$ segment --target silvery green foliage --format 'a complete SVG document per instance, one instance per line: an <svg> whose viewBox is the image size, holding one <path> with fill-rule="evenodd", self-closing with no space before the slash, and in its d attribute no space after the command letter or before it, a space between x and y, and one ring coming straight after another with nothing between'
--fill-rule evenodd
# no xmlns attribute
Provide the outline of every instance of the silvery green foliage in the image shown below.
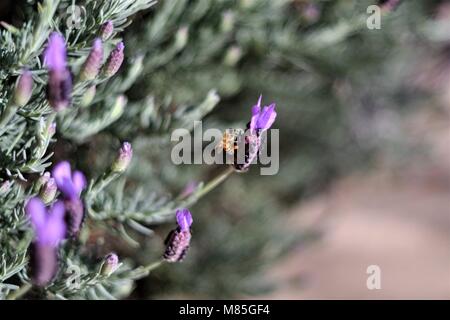
<svg viewBox="0 0 450 320"><path fill-rule="evenodd" d="M101 75L90 81L78 81L77 76L94 40L99 34L102 25L107 21L112 21L115 30L104 42L105 51L109 54L137 13L144 12L155 4L155 0L139 0L77 1L82 18L76 25L69 21L72 0L27 1L22 10L23 16L19 24L2 23L0 42L0 245L0 298L11 297L20 291L19 287L29 283L27 251L33 236L24 212L24 205L27 199L38 193L37 178L58 159L69 157L78 149L95 141L96 137L106 133L112 133L111 128L126 114L139 114L139 122L134 127L142 125L152 128L162 134L170 129L167 114L164 109L178 110L170 120L172 125L189 127L193 120L199 120L213 109L219 99L213 90L203 98L191 104L189 109L182 105L178 108L169 100L157 102L150 96L140 100L127 98L127 92L151 64L142 53L135 51L125 52L126 59L118 74L109 78ZM134 230L147 236L153 234L147 225L157 225L173 219L174 209L183 204L192 204L198 199L197 195L181 200L170 194L163 198L159 195L149 196L137 190L125 192L126 177L114 183L115 187L107 192L107 186L124 174L110 170L116 149L109 147L104 153L108 160L94 170L90 171L92 180L83 196L87 215L84 228L79 240L75 241L69 240L59 249L59 271L53 282L43 289L33 288L28 294L38 298L66 299L70 298L113 299L128 296L133 288L133 280L146 275L148 271L137 270L125 259L119 269L110 275L102 275L100 271L103 248L101 243L92 240L91 231L109 229L109 233L130 244L138 245L126 230ZM48 36L53 31L59 31L67 41L68 61L74 80L71 107L56 114L48 104L45 91L47 76L42 55ZM15 80L24 68L32 72L34 83L32 98L25 106L18 108L12 102ZM76 157L73 161L81 161L81 165L89 163L89 159ZM86 100L92 86L96 86L95 95ZM110 143L118 146L119 139L111 135ZM54 150L59 146L63 149L56 155Z"/></svg>

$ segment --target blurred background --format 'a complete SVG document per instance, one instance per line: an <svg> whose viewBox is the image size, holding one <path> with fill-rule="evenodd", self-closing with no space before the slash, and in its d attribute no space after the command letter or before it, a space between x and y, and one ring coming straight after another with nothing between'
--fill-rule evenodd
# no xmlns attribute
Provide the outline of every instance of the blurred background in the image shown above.
<svg viewBox="0 0 450 320"><path fill-rule="evenodd" d="M222 98L218 108L204 120L207 126L228 127L245 124L250 108L261 92L266 103L277 102L278 117L274 127L281 129L280 172L274 176L260 176L255 168L246 174L236 174L192 208L197 217L190 257L183 264L158 270L138 286L137 294L158 298L252 298L299 299L323 298L450 299L450 2L446 1L286 1L219 1L200 14L201 1L194 1L180 13L177 21L189 26L189 38L185 49L178 59L179 65L168 65L149 75L147 86L168 91L175 100L184 101L202 96L214 85ZM381 290L368 290L366 269L371 265L378 265L381 271ZM206 177L214 175L215 171L191 166L181 169L176 178L185 177L184 184L201 172ZM367 6L378 3L381 12L380 29L369 30Z"/></svg>

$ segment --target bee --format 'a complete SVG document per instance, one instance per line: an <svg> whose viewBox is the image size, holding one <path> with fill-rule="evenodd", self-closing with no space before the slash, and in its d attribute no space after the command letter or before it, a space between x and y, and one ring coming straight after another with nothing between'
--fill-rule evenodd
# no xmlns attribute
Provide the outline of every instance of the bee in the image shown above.
<svg viewBox="0 0 450 320"><path fill-rule="evenodd" d="M218 144L217 149L221 149L227 153L230 154L234 154L238 149L238 140L243 134L244 133L242 129L234 129L230 128L225 130L223 134L221 142Z"/></svg>

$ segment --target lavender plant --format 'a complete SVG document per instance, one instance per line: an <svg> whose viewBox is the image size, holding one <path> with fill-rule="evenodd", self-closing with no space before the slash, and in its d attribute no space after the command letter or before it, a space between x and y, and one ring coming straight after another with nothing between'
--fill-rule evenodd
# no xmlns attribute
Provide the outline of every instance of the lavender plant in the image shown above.
<svg viewBox="0 0 450 320"><path fill-rule="evenodd" d="M1 202L0 237L1 251L0 272L1 297L13 299L26 296L38 298L119 298L129 295L133 287L133 281L148 274L152 269L165 261L179 261L185 254L190 238L189 227L192 222L191 214L185 208L178 216L179 230L168 242L166 253L161 252L161 259L149 262L151 267L139 266L113 253L106 254L108 246L100 244L107 235L134 246L138 244L128 232L140 233L148 237L153 233L149 227L171 221L175 216L176 208L192 204L223 180L224 176L196 188L195 192L185 197L153 198L143 202L138 191L111 194L107 187L115 183L118 188L126 187L124 174L132 162L132 141L123 143L111 165L85 174L78 170L71 171L71 163L78 167L80 158L72 156L85 145L95 145L95 137L106 133L125 114L125 108L147 109L148 100L133 102L133 106L127 106L127 92L145 68L143 55L132 54L126 58L124 42L121 38L132 17L154 5L156 1L148 0L78 1L85 14L82 24L75 27L67 22L68 16L63 13L73 6L72 1L45 0L28 2L23 9L25 16L13 24L2 22L0 45L1 64L0 165ZM212 92L188 119L200 119L218 103L218 97ZM104 230L105 236L94 235L99 230ZM186 124L190 123L186 116L180 116ZM118 144L121 138L112 136ZM52 166L51 175L47 170Z"/></svg>

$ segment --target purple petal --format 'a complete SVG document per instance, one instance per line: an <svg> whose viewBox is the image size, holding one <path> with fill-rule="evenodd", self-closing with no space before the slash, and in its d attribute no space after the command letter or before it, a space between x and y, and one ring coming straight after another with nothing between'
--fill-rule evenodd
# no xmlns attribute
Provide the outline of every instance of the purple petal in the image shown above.
<svg viewBox="0 0 450 320"><path fill-rule="evenodd" d="M75 193L76 191L77 195L80 195L81 191L86 187L86 181L85 177L83 173L79 171L75 171L73 175L73 184L75 189Z"/></svg>
<svg viewBox="0 0 450 320"><path fill-rule="evenodd" d="M53 168L52 174L57 184L58 188L66 197L71 198L78 196L77 190L73 183L71 173L70 163L66 161L62 161Z"/></svg>
<svg viewBox="0 0 450 320"><path fill-rule="evenodd" d="M60 201L57 201L52 207L49 211L49 214L47 219L47 223L45 227L45 233L40 235L40 242L55 246L64 238L66 232L66 228L64 220L65 210L64 204Z"/></svg>
<svg viewBox="0 0 450 320"><path fill-rule="evenodd" d="M179 226L182 231L186 231L189 230L190 226L191 226L193 221L192 216L189 210L187 209L181 209L176 211L176 219Z"/></svg>
<svg viewBox="0 0 450 320"><path fill-rule="evenodd" d="M257 121L259 117L261 111L261 107L262 95L260 95L257 104L252 107L252 115L250 123L250 130L253 131L257 129Z"/></svg>
<svg viewBox="0 0 450 320"><path fill-rule="evenodd" d="M46 222L46 211L44 203L37 197L35 197L30 199L27 203L25 207L25 210L27 214L30 218L34 229L37 233L45 226Z"/></svg>
<svg viewBox="0 0 450 320"><path fill-rule="evenodd" d="M54 177L58 185L58 187L60 183L66 179L71 179L72 177L70 163L67 161L62 161L55 166L52 172L53 177Z"/></svg>
<svg viewBox="0 0 450 320"><path fill-rule="evenodd" d="M262 112L259 117L256 125L258 129L266 130L270 128L274 122L276 117L275 106L275 104L272 104L269 106L264 107Z"/></svg>
<svg viewBox="0 0 450 320"><path fill-rule="evenodd" d="M44 59L45 63L50 70L60 70L66 68L66 48L65 41L62 35L54 31L49 38L47 47L45 52Z"/></svg>

